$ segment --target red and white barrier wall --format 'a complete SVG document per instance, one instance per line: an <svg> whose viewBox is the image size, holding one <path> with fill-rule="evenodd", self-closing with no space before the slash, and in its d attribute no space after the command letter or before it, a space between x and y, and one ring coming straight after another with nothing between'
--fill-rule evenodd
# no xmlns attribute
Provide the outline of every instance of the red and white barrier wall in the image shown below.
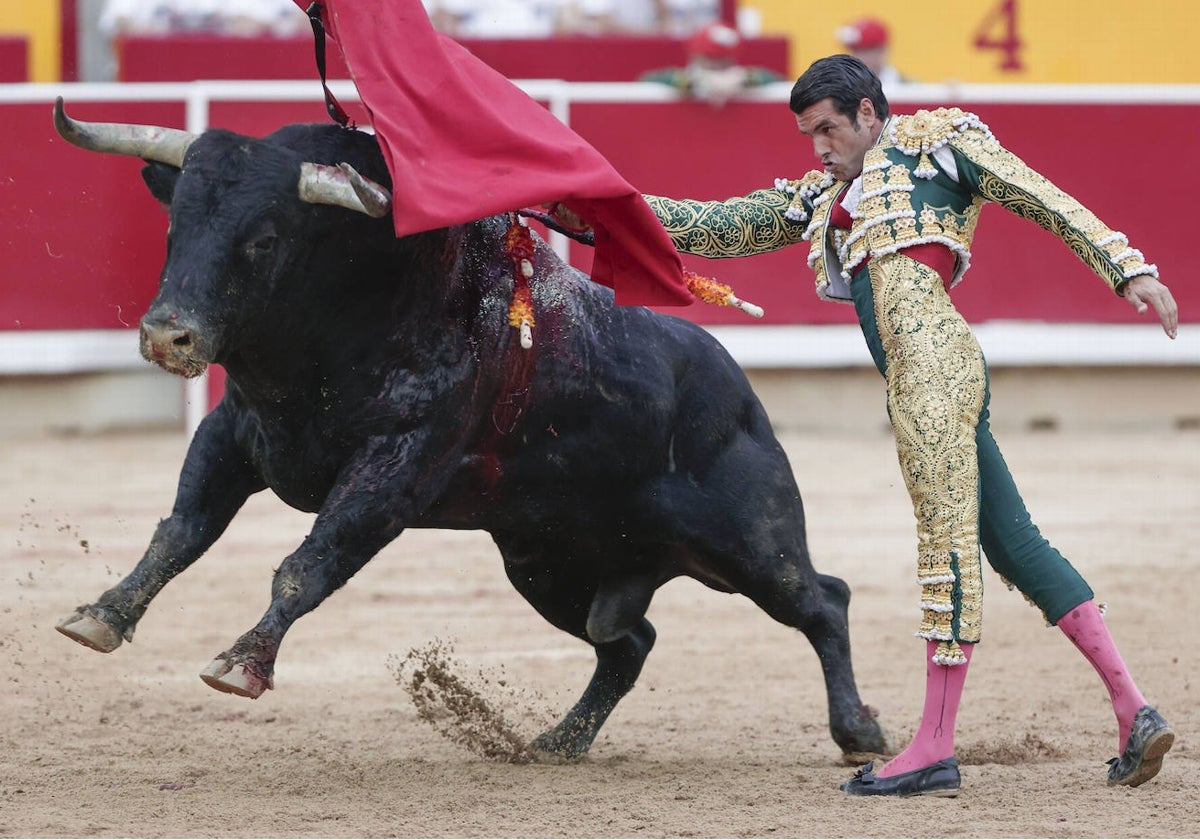
<svg viewBox="0 0 1200 840"><path fill-rule="evenodd" d="M1193 163L1195 138L1200 136L1200 86L936 86L917 86L892 100L897 112L950 103L978 113L1007 146L1089 207L1157 264L1181 305L1180 339L1168 342L1154 322L1112 294L1052 235L995 207L986 207L976 240L974 266L954 294L963 313L975 324L991 364L1199 365L1200 347L1200 285L1194 281L1191 197L1200 193L1200 168ZM81 119L162 124L199 132L212 125L261 136L290 121L326 121L319 83L261 82L0 85L0 123L4 137L4 170L0 177L0 374L49 373L140 366L133 329L154 293L164 253L165 214L143 187L136 160L80 151L56 137L51 121L53 97L63 95L71 115ZM518 82L606 155L628 180L644 192L681 197L722 198L769 186L779 177L797 177L815 164L809 144L798 132L786 104L789 84L759 90L721 109L682 100L666 88L642 83ZM698 304L671 312L707 325L746 367L810 367L870 364L849 307L817 301L805 262L806 246L730 262L685 258L688 267L732 285L740 296L767 310L761 323L735 311ZM351 83L336 80L333 92L356 112ZM571 259L586 269L589 251L572 243Z"/></svg>

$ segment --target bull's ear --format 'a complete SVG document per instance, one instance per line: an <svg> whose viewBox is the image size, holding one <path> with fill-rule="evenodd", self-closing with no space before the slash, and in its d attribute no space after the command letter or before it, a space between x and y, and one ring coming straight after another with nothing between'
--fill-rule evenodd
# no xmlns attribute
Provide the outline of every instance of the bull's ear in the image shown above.
<svg viewBox="0 0 1200 840"><path fill-rule="evenodd" d="M177 180L181 172L179 168L159 162L148 161L141 171L143 179L153 196L164 205L170 205Z"/></svg>

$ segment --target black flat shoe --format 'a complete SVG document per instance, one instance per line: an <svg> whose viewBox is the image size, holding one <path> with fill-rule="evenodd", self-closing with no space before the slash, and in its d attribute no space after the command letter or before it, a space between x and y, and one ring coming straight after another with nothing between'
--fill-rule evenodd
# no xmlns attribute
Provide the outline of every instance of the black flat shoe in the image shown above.
<svg viewBox="0 0 1200 840"><path fill-rule="evenodd" d="M953 797L957 795L961 786L961 778L956 759L948 758L919 769L883 778L877 776L873 770L874 762L870 762L857 772L854 777L841 785L840 789L848 794L862 796L893 796L904 797L926 795Z"/></svg>
<svg viewBox="0 0 1200 840"><path fill-rule="evenodd" d="M1160 770L1163 757L1173 744L1174 736L1173 730L1154 708L1148 705L1142 707L1135 716L1126 748L1121 756L1109 760L1108 784L1136 787L1153 778Z"/></svg>

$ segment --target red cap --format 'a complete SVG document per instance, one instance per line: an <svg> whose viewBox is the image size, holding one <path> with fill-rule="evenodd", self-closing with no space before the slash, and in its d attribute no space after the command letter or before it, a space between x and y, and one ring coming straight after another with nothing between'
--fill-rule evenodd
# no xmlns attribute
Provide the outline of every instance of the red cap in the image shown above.
<svg viewBox="0 0 1200 840"><path fill-rule="evenodd" d="M712 23L701 28L688 40L687 49L689 54L718 59L734 59L740 45L741 38L737 31L730 27L719 23Z"/></svg>
<svg viewBox="0 0 1200 840"><path fill-rule="evenodd" d="M886 46L888 42L888 29L881 21L871 18L864 18L839 28L836 33L837 38L845 47L854 50L877 48Z"/></svg>

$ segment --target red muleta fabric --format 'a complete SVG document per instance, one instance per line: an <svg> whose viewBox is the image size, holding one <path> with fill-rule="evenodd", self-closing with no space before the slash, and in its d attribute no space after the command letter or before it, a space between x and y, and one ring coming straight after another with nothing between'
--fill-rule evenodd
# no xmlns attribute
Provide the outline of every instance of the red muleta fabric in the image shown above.
<svg viewBox="0 0 1200 840"><path fill-rule="evenodd" d="M378 138L393 181L393 213L396 235L401 236L560 200L593 226L596 246L591 279L613 288L620 305L687 305L694 300L684 283L680 260L671 239L643 198L598 151L508 80L451 39L434 30L420 0L323 0L323 19L330 38L338 44ZM295 0L305 10L310 2Z"/></svg>

